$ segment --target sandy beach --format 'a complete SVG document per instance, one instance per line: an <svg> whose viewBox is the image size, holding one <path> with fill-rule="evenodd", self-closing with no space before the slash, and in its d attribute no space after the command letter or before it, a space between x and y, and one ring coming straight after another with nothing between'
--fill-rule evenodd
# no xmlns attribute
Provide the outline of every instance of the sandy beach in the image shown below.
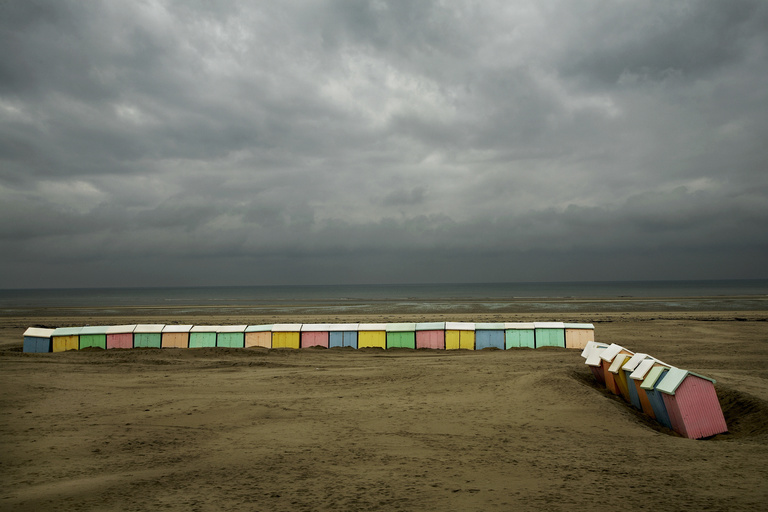
<svg viewBox="0 0 768 512"><path fill-rule="evenodd" d="M636 510L764 510L768 499L768 311L640 312L547 314L468 312L450 315L452 321L573 321L594 323L596 341L613 342L717 379L716 387L730 432L705 441L684 440L598 387L576 349L531 349L470 351L313 349L291 350L235 349L91 350L51 354L21 353L22 331L30 326L143 323L223 324L287 322L442 321L449 315L291 315L244 316L235 311L191 314L168 310L101 313L38 311L26 316L0 316L0 383L3 389L0 416L1 510L175 510L198 511L239 510L577 510L601 508Z"/></svg>

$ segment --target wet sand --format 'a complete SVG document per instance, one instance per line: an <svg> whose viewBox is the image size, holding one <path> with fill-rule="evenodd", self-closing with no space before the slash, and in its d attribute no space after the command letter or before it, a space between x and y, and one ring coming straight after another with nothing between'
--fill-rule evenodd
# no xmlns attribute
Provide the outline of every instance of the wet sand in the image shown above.
<svg viewBox="0 0 768 512"><path fill-rule="evenodd" d="M239 315L237 310L187 313L167 309L88 312L35 311L24 316L0 316L0 384L3 390L0 411L0 510L435 510L575 510L601 508L636 510L764 510L768 499L768 311L609 312L556 314L494 313L481 310L450 314L286 315ZM22 331L30 326L143 323L231 324L284 322L445 321L574 321L595 323L596 341L614 342L713 378L731 432L701 442L684 439L653 422L595 384L578 351L561 349L468 351L313 349L291 350L239 349L92 350L52 354L21 353Z"/></svg>

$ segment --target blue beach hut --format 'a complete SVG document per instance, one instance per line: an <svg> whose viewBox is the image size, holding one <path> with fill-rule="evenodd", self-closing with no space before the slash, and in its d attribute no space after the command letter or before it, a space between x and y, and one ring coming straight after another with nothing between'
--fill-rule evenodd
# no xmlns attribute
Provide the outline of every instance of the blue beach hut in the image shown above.
<svg viewBox="0 0 768 512"><path fill-rule="evenodd" d="M506 350L505 337L505 323L475 323L475 346L476 350L481 350L487 348L494 348L502 350Z"/></svg>
<svg viewBox="0 0 768 512"><path fill-rule="evenodd" d="M38 328L30 327L23 333L23 352L28 353L43 353L52 352L52 343L51 339L54 329Z"/></svg>
<svg viewBox="0 0 768 512"><path fill-rule="evenodd" d="M660 364L654 366L648 373L640 387L645 391L654 413L656 420L667 428L672 429L672 425L663 400L662 393L656 389L656 386L661 383L664 377L671 368Z"/></svg>
<svg viewBox="0 0 768 512"><path fill-rule="evenodd" d="M624 377L627 383L627 388L630 402L632 406L639 410L642 410L642 406L640 398L631 375L642 361L649 358L648 354L640 353L636 353L627 360L622 366L620 371L624 373Z"/></svg>
<svg viewBox="0 0 768 512"><path fill-rule="evenodd" d="M331 324L328 326L329 334L329 348L338 347L351 347L357 349L358 347L358 324L354 323L350 324Z"/></svg>

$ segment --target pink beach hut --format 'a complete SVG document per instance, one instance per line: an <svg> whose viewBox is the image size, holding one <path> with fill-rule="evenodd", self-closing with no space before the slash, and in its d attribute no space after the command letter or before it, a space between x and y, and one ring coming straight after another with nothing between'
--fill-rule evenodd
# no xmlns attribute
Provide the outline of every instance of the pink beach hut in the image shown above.
<svg viewBox="0 0 768 512"><path fill-rule="evenodd" d="M244 348L244 340L245 334L244 332L248 325L227 325L225 326L220 326L217 331L216 344L217 347L239 348Z"/></svg>
<svg viewBox="0 0 768 512"><path fill-rule="evenodd" d="M433 349L445 349L445 322L426 322L422 323L416 323L415 327L416 331L416 348Z"/></svg>
<svg viewBox="0 0 768 512"><path fill-rule="evenodd" d="M714 386L715 380L689 371L676 368L671 368L657 386L657 391L661 392L670 421L674 430L685 437L692 439L700 439L727 432L727 427L724 417Z"/></svg>
<svg viewBox="0 0 768 512"><path fill-rule="evenodd" d="M162 348L162 332L165 325L163 324L137 324L133 332L133 348Z"/></svg>
<svg viewBox="0 0 768 512"><path fill-rule="evenodd" d="M588 341L594 341L594 325L585 323L565 323L565 348L583 349Z"/></svg>
<svg viewBox="0 0 768 512"><path fill-rule="evenodd" d="M329 334L330 324L303 324L301 328L301 348L312 347L320 347L329 348Z"/></svg>
<svg viewBox="0 0 768 512"><path fill-rule="evenodd" d="M51 339L54 329L40 328L31 327L26 329L23 335L23 352L28 353L47 353L52 351L52 344Z"/></svg>
<svg viewBox="0 0 768 512"><path fill-rule="evenodd" d="M246 327L244 345L246 348L255 347L272 348L272 331L273 325L250 325Z"/></svg>
<svg viewBox="0 0 768 512"><path fill-rule="evenodd" d="M194 325L167 325L163 328L161 344L162 348L189 348L189 338L190 332Z"/></svg>
<svg viewBox="0 0 768 512"><path fill-rule="evenodd" d="M137 325L131 325L109 326L106 330L106 348L109 349L119 348L124 349L133 349L133 332Z"/></svg>

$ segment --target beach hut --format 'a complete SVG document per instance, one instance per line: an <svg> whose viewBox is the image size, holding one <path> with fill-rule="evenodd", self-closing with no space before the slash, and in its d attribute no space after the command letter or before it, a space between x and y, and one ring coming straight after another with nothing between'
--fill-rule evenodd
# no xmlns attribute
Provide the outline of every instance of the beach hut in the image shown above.
<svg viewBox="0 0 768 512"><path fill-rule="evenodd" d="M189 338L190 332L193 326L191 325L165 325L162 332L161 344L162 348L188 348L189 344Z"/></svg>
<svg viewBox="0 0 768 512"><path fill-rule="evenodd" d="M641 408L645 414L655 419L656 417L649 399L646 392L641 386L647 375L654 365L660 362L650 356L639 363L633 372L629 376L631 380L629 382L634 385L636 391L641 405Z"/></svg>
<svg viewBox="0 0 768 512"><path fill-rule="evenodd" d="M506 350L505 337L505 323L475 323L475 350L481 350L487 348L496 348L502 350Z"/></svg>
<svg viewBox="0 0 768 512"><path fill-rule="evenodd" d="M52 343L51 339L52 335L55 331L54 329L40 328L31 327L26 329L23 335L23 352L28 353L45 353L52 352Z"/></svg>
<svg viewBox="0 0 768 512"><path fill-rule="evenodd" d="M66 327L64 328L58 328L51 334L52 346L52 352L59 352L69 350L79 350L79 334L83 327Z"/></svg>
<svg viewBox="0 0 768 512"><path fill-rule="evenodd" d="M505 323L505 345L506 349L515 348L535 348L535 330L534 323L527 323L515 322L513 323Z"/></svg>
<svg viewBox="0 0 768 512"><path fill-rule="evenodd" d="M301 346L302 348L315 346L329 348L329 330L330 324L303 324L301 328Z"/></svg>
<svg viewBox="0 0 768 512"><path fill-rule="evenodd" d="M81 329L79 337L79 347L81 350L87 348L97 348L106 349L106 338L107 326L86 326Z"/></svg>
<svg viewBox="0 0 768 512"><path fill-rule="evenodd" d="M727 427L724 417L714 386L715 380L693 372L672 367L656 387L657 391L662 393L662 397L673 429L680 434L691 439L700 439L727 432Z"/></svg>
<svg viewBox="0 0 768 512"><path fill-rule="evenodd" d="M609 345L601 343L592 342L592 345L588 344L582 352L582 356L585 357L585 364L588 365L596 379L599 383L605 385L606 383L602 361L601 356L600 358L602 352L609 347Z"/></svg>
<svg viewBox="0 0 768 512"><path fill-rule="evenodd" d="M588 341L594 341L594 325L585 323L565 323L565 348L583 349Z"/></svg>
<svg viewBox="0 0 768 512"><path fill-rule="evenodd" d="M629 351L625 350L617 354L608 369L608 371L612 376L614 383L619 395L621 395L627 402L631 402L626 374L620 369L634 354Z"/></svg>
<svg viewBox="0 0 768 512"><path fill-rule="evenodd" d="M416 349L416 344L415 338L416 336L416 323L388 323L386 326L386 348L407 348Z"/></svg>
<svg viewBox="0 0 768 512"><path fill-rule="evenodd" d="M633 353L616 344L612 344L600 352L599 356L601 360L602 370L605 382L606 388L614 394L619 395L620 391L613 372L612 374L609 370L615 359L620 353L627 354L630 356L634 354ZM621 360L623 365L624 359Z"/></svg>
<svg viewBox="0 0 768 512"><path fill-rule="evenodd" d="M106 348L111 349L118 348L129 349L133 349L133 332L137 325L133 324L134 325L129 325L109 326L106 330Z"/></svg>
<svg viewBox="0 0 768 512"><path fill-rule="evenodd" d="M208 325L194 325L189 332L189 341L188 348L205 348L216 347L216 343L218 331L222 326Z"/></svg>
<svg viewBox="0 0 768 512"><path fill-rule="evenodd" d="M446 322L445 331L445 348L449 350L461 349L474 350L475 346L475 324L470 322Z"/></svg>
<svg viewBox="0 0 768 512"><path fill-rule="evenodd" d="M655 419L664 426L671 429L672 427L661 392L657 391L656 387L663 379L670 367L662 364L654 364L647 374L641 385L641 387L646 393L654 413Z"/></svg>
<svg viewBox="0 0 768 512"><path fill-rule="evenodd" d="M272 348L287 348L300 349L300 340L301 324L274 324L272 328Z"/></svg>
<svg viewBox="0 0 768 512"><path fill-rule="evenodd" d="M445 349L445 322L426 322L424 323L416 323L415 327L416 331L415 337L416 341L416 348Z"/></svg>
<svg viewBox="0 0 768 512"><path fill-rule="evenodd" d="M359 324L352 323L354 324L346 323L348 324L331 324L328 326L329 332L329 348L338 347L347 347L358 348L358 330Z"/></svg>
<svg viewBox="0 0 768 512"><path fill-rule="evenodd" d="M632 406L639 410L642 410L642 406L637 389L634 384L634 380L631 377L631 373L634 372L638 365L643 361L650 357L646 354L642 353L636 353L627 360L622 366L620 371L623 373L623 380L626 381L629 400Z"/></svg>
<svg viewBox="0 0 768 512"><path fill-rule="evenodd" d="M272 331L273 325L269 324L270 325L250 325L245 328L245 338L244 345L246 348L253 347L257 347L272 348Z"/></svg>
<svg viewBox="0 0 768 512"><path fill-rule="evenodd" d="M562 322L534 322L535 340L536 348L547 347L556 347L565 348L565 324Z"/></svg>
<svg viewBox="0 0 768 512"><path fill-rule="evenodd" d="M227 326L220 326L217 331L216 344L217 347L239 348L244 348L244 341L246 325L229 325Z"/></svg>
<svg viewBox="0 0 768 512"><path fill-rule="evenodd" d="M386 348L386 324L380 323L361 323L358 327L358 348Z"/></svg>
<svg viewBox="0 0 768 512"><path fill-rule="evenodd" d="M137 324L133 332L133 348L162 348L162 332L165 325L163 324Z"/></svg>

